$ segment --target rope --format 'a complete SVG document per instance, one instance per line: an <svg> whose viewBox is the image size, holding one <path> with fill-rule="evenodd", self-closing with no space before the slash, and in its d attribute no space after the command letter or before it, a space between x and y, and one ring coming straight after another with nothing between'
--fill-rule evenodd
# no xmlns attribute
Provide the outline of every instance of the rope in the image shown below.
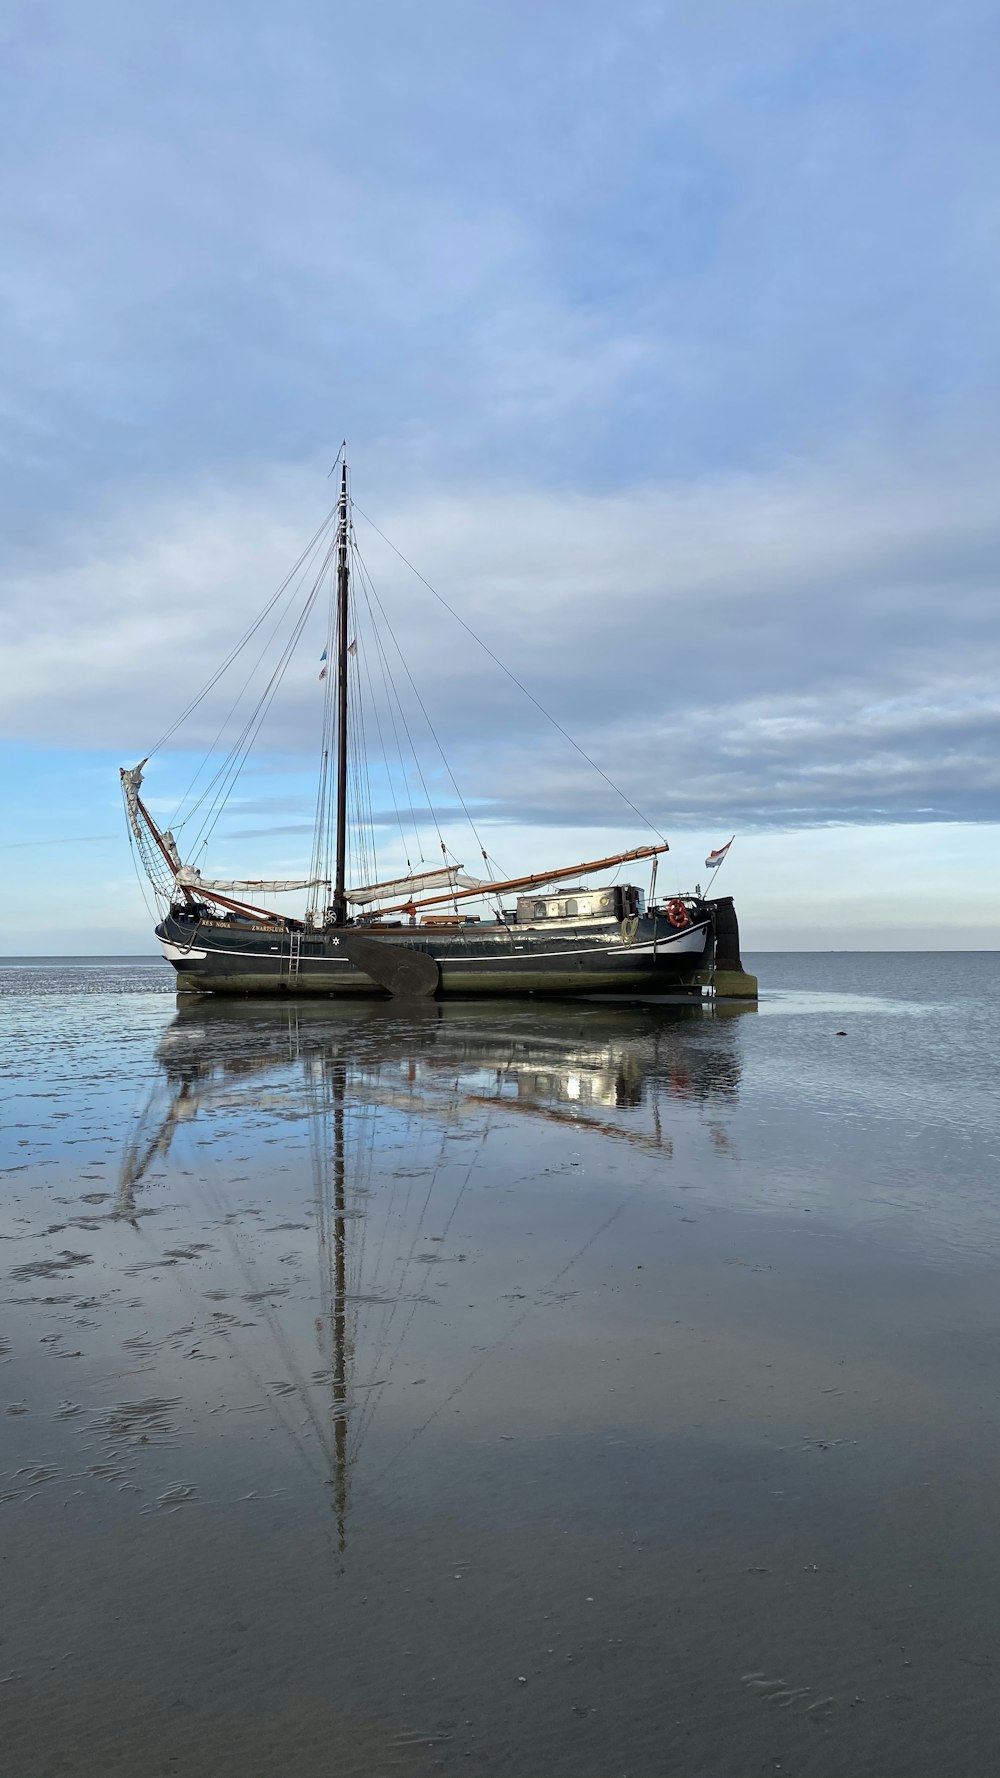
<svg viewBox="0 0 1000 1778"><path fill-rule="evenodd" d="M330 510L270 599L210 678L150 750L150 757L162 749L218 682L272 614L278 611L254 662L178 806L172 825L180 828L205 811L188 853L192 857L206 848L276 696L334 558L339 504ZM384 627L483 862L488 881L501 866L488 853L359 548L351 520L348 542L372 631L414 836L421 862L427 862L399 736L402 728L443 859L456 857L446 844L401 697L389 667L381 632ZM353 856L360 877L374 880L378 873L371 780L366 761L360 662L357 658L348 691L355 745L348 766L348 779L357 816L351 834ZM372 529L460 626L653 834L662 839L660 831L463 618L366 514L357 509ZM311 573L312 581L275 666L226 755L178 824L178 819L251 686L291 609L279 610L283 600L296 594ZM318 784L312 877L328 875L333 813L330 807L331 756L329 739L334 675L329 672L324 695L324 747ZM372 698L386 777L408 869L412 868L377 703ZM373 686L366 656L365 673L369 689ZM332 659L333 636L328 638L328 659Z"/></svg>
<svg viewBox="0 0 1000 1778"><path fill-rule="evenodd" d="M304 550L270 599L238 643L232 649L222 664L150 750L147 757L151 757L161 749L219 680L263 622L308 559L338 513L335 506L323 521Z"/></svg>
<svg viewBox="0 0 1000 1778"><path fill-rule="evenodd" d="M424 848L417 825L416 817L396 721L396 714L393 699L398 703L398 699L388 666L381 640L374 622L367 591L362 580L362 590L372 626L372 631L380 666L387 707L392 725L394 742L399 763L400 774L413 828L418 858L424 860ZM404 730L409 738L404 719Z"/></svg>
<svg viewBox="0 0 1000 1778"><path fill-rule="evenodd" d="M423 791L426 804L442 851L446 851L436 813L430 795L397 688L389 671L389 679L406 736ZM354 551L361 572L359 576L375 634L378 633L371 601L374 600L397 653L405 666L401 650L376 593L359 552ZM421 862L427 862L421 845Z"/></svg>
<svg viewBox="0 0 1000 1778"><path fill-rule="evenodd" d="M665 837L655 825L582 747L493 651L471 626L425 578L359 506L357 511L382 540L472 638L476 643L609 786L656 836L665 843Z"/></svg>
<svg viewBox="0 0 1000 1778"><path fill-rule="evenodd" d="M372 585L371 590L385 622L423 716L467 821L481 853L485 856L485 849L440 741L409 668L389 623L377 594ZM371 587L371 580L359 551L355 543L355 554Z"/></svg>
<svg viewBox="0 0 1000 1778"><path fill-rule="evenodd" d="M287 615L287 611L280 614L268 635L256 660L251 667L231 706L178 804L170 824L178 832L197 812L211 792L218 779L219 773L212 779L181 821L178 817L203 772L208 764L270 648L283 620ZM332 553L332 545L328 550L319 570L318 578L322 579L329 565ZM295 588L297 594L306 575L302 574Z"/></svg>
<svg viewBox="0 0 1000 1778"><path fill-rule="evenodd" d="M402 1455L445 1410L489 1360L519 1329L537 1307L540 1298L553 1291L555 1287L576 1264L593 1244L636 1199L646 1182L639 1186L613 1210L545 1286L535 1292L535 1296L498 1337L482 1350L482 1354L439 1403L389 1457L372 1481L376 1488Z"/></svg>
<svg viewBox="0 0 1000 1778"><path fill-rule="evenodd" d="M363 634L359 627L357 634L359 658L363 666L369 694L369 705L373 713L388 790L408 870L412 869L408 845L395 795L377 701L375 697Z"/></svg>
<svg viewBox="0 0 1000 1778"><path fill-rule="evenodd" d="M240 736L197 806L204 800L214 784L220 785L209 813L195 837L195 844L207 842L216 825L232 787L241 770L283 679L315 603L325 568L311 588L279 660Z"/></svg>
<svg viewBox="0 0 1000 1778"><path fill-rule="evenodd" d="M333 597L332 567L337 541L335 537L325 557L323 573L332 575L324 643L326 662L321 719L321 754L314 815L313 846L310 874L313 878L329 878L332 874L332 840L331 831L333 812L330 806L329 786L334 727L333 720L335 700L338 694L336 669L339 628L336 603ZM310 894L308 906L315 915L331 890L318 885ZM339 466L339 456L330 474Z"/></svg>

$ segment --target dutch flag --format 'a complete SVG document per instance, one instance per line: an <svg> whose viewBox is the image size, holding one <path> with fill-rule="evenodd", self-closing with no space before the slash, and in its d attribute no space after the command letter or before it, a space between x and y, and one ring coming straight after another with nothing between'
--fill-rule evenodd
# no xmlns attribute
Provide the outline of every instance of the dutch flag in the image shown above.
<svg viewBox="0 0 1000 1778"><path fill-rule="evenodd" d="M720 866L727 854L733 841L733 838L722 847L710 852L705 861L705 867L710 870L715 870Z"/></svg>

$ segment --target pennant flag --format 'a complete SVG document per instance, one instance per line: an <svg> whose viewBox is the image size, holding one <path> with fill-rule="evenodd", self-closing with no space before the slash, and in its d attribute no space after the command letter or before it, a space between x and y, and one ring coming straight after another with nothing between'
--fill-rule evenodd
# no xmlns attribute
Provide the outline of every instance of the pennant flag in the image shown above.
<svg viewBox="0 0 1000 1778"><path fill-rule="evenodd" d="M326 662L328 657L328 653L325 647L320 657L321 663Z"/></svg>
<svg viewBox="0 0 1000 1778"><path fill-rule="evenodd" d="M710 870L715 870L720 866L727 854L733 841L732 839L722 847L710 852L705 861L705 867Z"/></svg>
<svg viewBox="0 0 1000 1778"><path fill-rule="evenodd" d="M349 644L347 652L350 656L356 654L357 648L357 640L355 639Z"/></svg>
<svg viewBox="0 0 1000 1778"><path fill-rule="evenodd" d="M323 664L319 676L320 683L326 679L328 671L327 665ZM325 647L320 658L321 663L326 663L328 657L327 650Z"/></svg>

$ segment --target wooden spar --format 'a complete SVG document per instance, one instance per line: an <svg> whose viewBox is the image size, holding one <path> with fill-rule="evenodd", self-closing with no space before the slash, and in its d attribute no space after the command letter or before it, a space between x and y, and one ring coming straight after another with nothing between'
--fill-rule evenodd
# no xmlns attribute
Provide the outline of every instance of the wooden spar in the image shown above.
<svg viewBox="0 0 1000 1778"><path fill-rule="evenodd" d="M599 871L616 865L645 859L667 851L669 846L665 843L655 846L647 846L596 860L587 861L558 869L464 889L453 889L449 892L416 902L410 901L393 905L379 910L379 915L401 912L409 913L421 908L472 897L487 897L562 880L584 872Z"/></svg>
<svg viewBox="0 0 1000 1778"><path fill-rule="evenodd" d="M193 888L182 884L181 887L191 901L205 899L231 910L260 920L264 920L301 927L302 922L289 916L284 915L249 904L238 902L206 888L199 884Z"/></svg>
<svg viewBox="0 0 1000 1778"><path fill-rule="evenodd" d="M176 879L178 868L174 859L165 843L159 830L137 792L135 798L137 809L145 821L156 845L172 874ZM187 885L179 885L186 898L189 902L195 899Z"/></svg>
<svg viewBox="0 0 1000 1778"><path fill-rule="evenodd" d="M179 886L189 903L202 898L212 901L234 911L269 920L283 922L286 916L235 901L199 886L196 890L182 882ZM175 879L178 873L178 867L155 822L140 797L136 793L136 807L143 818L158 849Z"/></svg>
<svg viewBox="0 0 1000 1778"><path fill-rule="evenodd" d="M178 868L176 863L165 843L159 830L141 799L136 792L136 807L144 819L149 830L171 873L176 877Z"/></svg>

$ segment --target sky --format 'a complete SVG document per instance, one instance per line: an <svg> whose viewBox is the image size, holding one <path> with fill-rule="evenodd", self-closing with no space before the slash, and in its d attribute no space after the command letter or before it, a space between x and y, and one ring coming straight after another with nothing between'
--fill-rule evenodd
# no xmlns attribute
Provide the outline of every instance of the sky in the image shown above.
<svg viewBox="0 0 1000 1778"><path fill-rule="evenodd" d="M1000 124L1000 13L980 1L706 0L696 9L658 0L376 4L358 9L180 0L169 8L9 0L0 20L0 321L5 372L0 397L0 772L0 952L133 953L156 948L125 838L117 769L146 755L274 591L331 504L330 466L347 438L360 547L455 780L492 857L512 872L645 843L652 827L669 836L668 887L703 882L705 852L737 834L717 887L736 896L746 949L995 948L1000 942L1000 501ZM307 864L321 691L309 638L201 864L209 875L295 874ZM148 768L150 806L167 818L215 734L221 704L209 701ZM451 849L473 868L479 861L428 732L428 778ZM395 870L408 850L391 819L380 782L379 865ZM463 630L382 541L382 531L472 629ZM541 714L540 703L622 789L619 798Z"/></svg>

